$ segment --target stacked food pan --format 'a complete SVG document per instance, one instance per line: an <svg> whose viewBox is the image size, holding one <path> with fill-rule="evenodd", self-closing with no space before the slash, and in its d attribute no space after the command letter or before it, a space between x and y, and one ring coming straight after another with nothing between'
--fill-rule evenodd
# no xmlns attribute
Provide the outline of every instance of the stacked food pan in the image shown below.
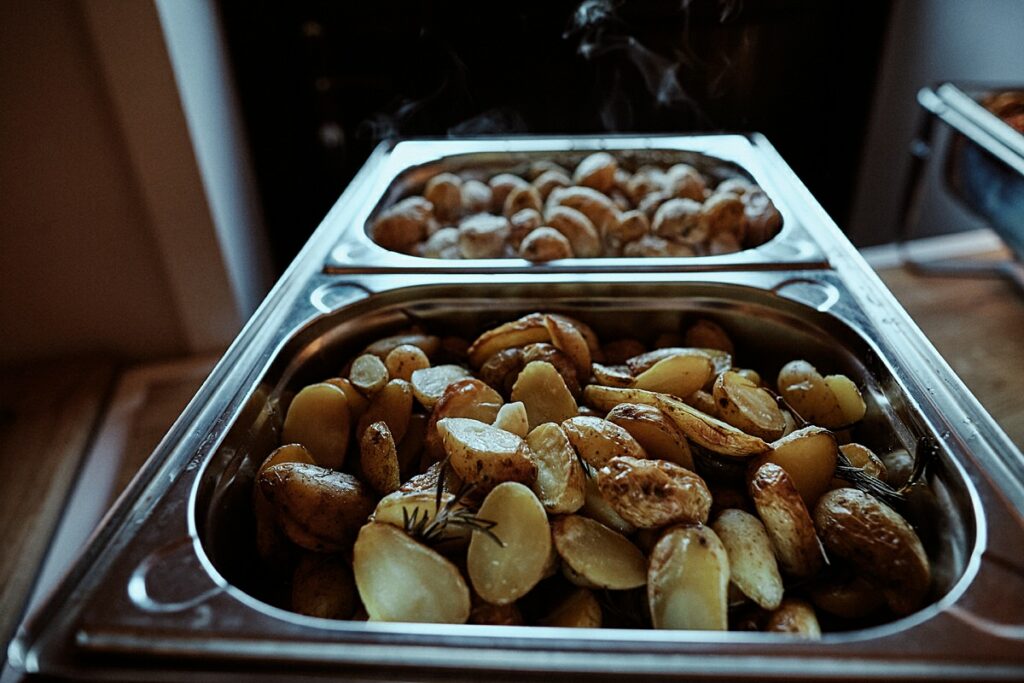
<svg viewBox="0 0 1024 683"><path fill-rule="evenodd" d="M382 147L374 153L169 432L58 589L21 630L10 650L12 664L32 674L85 679L177 680L196 671L206 679L537 679L584 674L601 678L1021 679L1024 669L1024 458L973 398L767 141L758 135L413 141ZM254 475L262 460L279 444L283 413L298 388L333 374L368 342L413 324L470 338L491 326L537 310L571 315L611 338L675 329L692 316L708 316L730 332L745 355L771 367L798 356L847 375L861 387L867 407L862 435L877 448L933 451L924 492L906 503L907 518L917 527L932 567L932 585L926 606L900 619L804 640L777 633L419 624L329 620L307 617L271 605L258 587L251 506ZM637 165L687 163L709 176L742 177L759 185L778 209L782 227L768 242L733 253L688 257L563 259L539 264L515 258L446 261L388 251L372 240L372 222L400 198L418 192L439 172L496 174L551 160L569 168L598 149Z"/></svg>

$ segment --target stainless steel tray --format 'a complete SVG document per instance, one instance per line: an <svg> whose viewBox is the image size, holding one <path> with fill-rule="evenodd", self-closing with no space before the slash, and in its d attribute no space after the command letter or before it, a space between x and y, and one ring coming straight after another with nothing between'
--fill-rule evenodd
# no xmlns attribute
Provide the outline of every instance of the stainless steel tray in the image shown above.
<svg viewBox="0 0 1024 683"><path fill-rule="evenodd" d="M239 336L89 543L62 584L19 633L9 650L12 664L31 673L82 679L178 680L199 671L205 679L393 678L414 679L488 678L517 680L584 673L605 678L892 678L1021 679L1024 671L1024 458L959 381L785 165L774 169L770 180L789 206L811 226L823 260L802 266L723 268L715 272L582 273L535 272L335 274L324 268L325 255L337 244L339 227L378 179L372 172L360 174ZM601 326L647 318L669 324L685 311L709 311L763 346L794 345L843 369L870 387L870 437L909 445L926 434L941 444L940 463L934 474L935 501L920 508L940 520L941 533L926 541L936 566L936 590L930 606L900 621L860 631L828 634L820 643L801 642L769 634L560 629L335 622L307 618L269 606L247 593L241 532L254 462L275 440L278 397L330 366L367 336L402 323L408 314L467 328L532 309L565 310ZM367 168L381 163L382 150Z"/></svg>
<svg viewBox="0 0 1024 683"><path fill-rule="evenodd" d="M559 138L529 137L510 139L473 139L400 142L392 148L382 147L363 170L374 177L363 196L331 221L339 238L326 264L329 273L369 273L394 271L478 273L483 272L635 272L775 268L824 263L825 255L815 233L817 219L786 199L791 193L782 180L787 174L778 172L781 160L762 135L669 136L623 136ZM538 265L521 259L444 260L418 257L391 251L377 245L368 234L367 226L377 212L405 195L421 191L427 179L440 172L476 169L497 173L526 167L531 161L551 160L572 166L594 150L605 150L638 164L655 163L663 165L686 162L704 171L728 170L751 179L763 188L783 216L782 230L775 238L757 247L719 256L668 258L571 258Z"/></svg>

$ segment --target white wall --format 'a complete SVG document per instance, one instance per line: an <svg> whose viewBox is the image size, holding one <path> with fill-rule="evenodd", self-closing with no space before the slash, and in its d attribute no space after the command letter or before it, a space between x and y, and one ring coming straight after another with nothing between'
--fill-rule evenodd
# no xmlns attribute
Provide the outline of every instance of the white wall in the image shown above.
<svg viewBox="0 0 1024 683"><path fill-rule="evenodd" d="M1024 0L899 0L895 4L878 83L852 218L848 233L855 243L865 245L891 241L895 234L897 214L907 173L910 147L922 111L915 100L918 89L944 80L992 82L1024 86ZM938 234L982 226L973 217L941 192L941 163L932 163L918 230L921 234Z"/></svg>
<svg viewBox="0 0 1024 683"><path fill-rule="evenodd" d="M176 0L159 11L155 0L37 0L0 5L0 363L46 357L96 354L139 359L215 350L228 344L270 285L270 270L256 198L212 0Z"/></svg>

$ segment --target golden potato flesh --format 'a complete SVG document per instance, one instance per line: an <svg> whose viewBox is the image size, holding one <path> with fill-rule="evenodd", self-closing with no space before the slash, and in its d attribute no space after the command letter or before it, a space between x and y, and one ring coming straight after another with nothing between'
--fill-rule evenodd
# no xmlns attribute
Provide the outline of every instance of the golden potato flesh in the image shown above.
<svg viewBox="0 0 1024 683"><path fill-rule="evenodd" d="M649 457L675 463L692 471L694 466L691 450L685 436L674 423L659 408L641 404L625 403L617 406L608 413L606 420L625 429L640 445Z"/></svg>
<svg viewBox="0 0 1024 683"><path fill-rule="evenodd" d="M597 468L603 467L611 458L622 455L626 455L639 459L646 458L647 454L637 441L622 427L607 420L592 416L578 416L565 420L562 424L563 429L573 447L582 459L592 467Z"/></svg>
<svg viewBox="0 0 1024 683"><path fill-rule="evenodd" d="M459 365L448 364L416 369L411 372L410 377L411 386L415 397L423 407L429 410L433 409L437 402L441 397L448 386L457 381L471 376L468 370Z"/></svg>
<svg viewBox="0 0 1024 683"><path fill-rule="evenodd" d="M387 368L381 358L371 354L365 354L356 358L353 362L349 372L349 381L366 396L370 396L382 389L389 379Z"/></svg>
<svg viewBox="0 0 1024 683"><path fill-rule="evenodd" d="M860 392L855 383L844 375L830 375L823 378L825 383L837 401L842 417L842 425L850 425L862 419L866 412L866 405Z"/></svg>
<svg viewBox="0 0 1024 683"><path fill-rule="evenodd" d="M711 359L702 354L681 354L667 357L659 361L636 377L635 386L640 389L669 394L681 398L688 396L705 385L712 373L713 367Z"/></svg>
<svg viewBox="0 0 1024 683"><path fill-rule="evenodd" d="M496 353L509 348L525 346L532 343L550 342L550 335L545 325L546 316L542 314L531 314L514 321L503 324L480 335L471 345L468 351L470 365L475 368L479 368Z"/></svg>
<svg viewBox="0 0 1024 683"><path fill-rule="evenodd" d="M501 543L481 532L474 532L467 554L467 572L475 591L487 602L498 605L509 604L529 592L542 577L547 566L551 548L551 533L546 512L540 502L529 488L515 482L506 482L495 487L484 500L477 514L478 518L494 524L491 530Z"/></svg>
<svg viewBox="0 0 1024 683"><path fill-rule="evenodd" d="M597 477L598 487L602 495L622 518L638 528L656 528L675 523L703 523L707 521L711 505L711 495L703 480L691 471L669 462L658 460L644 460L623 456L613 458L599 470Z"/></svg>
<svg viewBox="0 0 1024 683"><path fill-rule="evenodd" d="M529 363L520 373L512 389L511 400L522 402L526 408L530 429L547 422L559 423L577 414L577 404L561 376L550 362L534 361Z"/></svg>
<svg viewBox="0 0 1024 683"><path fill-rule="evenodd" d="M623 519L603 496L598 487L596 473L592 468L585 477L585 501L583 507L579 510L579 514L597 521L613 530L625 535L631 534L636 531L636 527Z"/></svg>
<svg viewBox="0 0 1024 683"><path fill-rule="evenodd" d="M813 426L809 426L795 431L773 443L771 451L762 457L764 461L775 463L784 469L810 510L823 493L830 488L836 468L838 451L835 436L828 430Z"/></svg>
<svg viewBox="0 0 1024 683"><path fill-rule="evenodd" d="M780 605L783 595L783 585L769 537L761 521L753 515L738 509L725 509L711 525L726 549L729 560L731 581L741 592L762 608L772 610Z"/></svg>
<svg viewBox="0 0 1024 683"><path fill-rule="evenodd" d="M435 405L427 425L426 442L427 455L435 460L441 460L445 454L437 428L438 421L448 417L468 418L491 424L495 420L500 409L504 402L500 394L483 382L474 378L466 378L450 383Z"/></svg>
<svg viewBox="0 0 1024 683"><path fill-rule="evenodd" d="M643 586L646 581L646 560L642 552L625 537L594 520L576 515L566 515L555 520L552 527L555 546L564 563L593 586L615 590L621 590Z"/></svg>
<svg viewBox="0 0 1024 683"><path fill-rule="evenodd" d="M360 437L370 425L376 422L385 422L396 444L404 438L411 418L413 399L412 389L409 383L401 379L393 379L374 395L365 411L359 420L358 433Z"/></svg>
<svg viewBox="0 0 1024 683"><path fill-rule="evenodd" d="M522 402L513 402L501 406L494 421L493 426L510 432L525 439L529 432L529 426L527 414L524 406Z"/></svg>
<svg viewBox="0 0 1024 683"><path fill-rule="evenodd" d="M348 405L351 419L356 421L362 415L369 403L368 399L358 390L354 386L347 378L336 377L325 380L325 383L335 386L342 390L345 394L348 401Z"/></svg>
<svg viewBox="0 0 1024 683"><path fill-rule="evenodd" d="M805 601L800 599L787 597L778 608L773 611L768 620L765 630L771 632L789 633L803 638L816 640L821 638L821 629L813 607Z"/></svg>
<svg viewBox="0 0 1024 683"><path fill-rule="evenodd" d="M300 444L296 443L289 443L281 446L273 451L261 464L257 471L256 475L257 479L267 469L275 465L290 462L303 463L313 465L317 464L309 450Z"/></svg>
<svg viewBox="0 0 1024 683"><path fill-rule="evenodd" d="M930 588L931 578L929 562L919 538L914 530L902 516L872 496L853 488L845 488L831 491L823 495L815 508L814 521L826 549L831 554L844 559L882 589L890 608L898 614L908 614L922 606Z"/></svg>
<svg viewBox="0 0 1024 683"><path fill-rule="evenodd" d="M289 406L282 430L282 440L286 443L299 443L311 452L318 465L338 469L344 462L348 446L351 418L345 393L337 387L330 384L322 383L308 386L299 391Z"/></svg>
<svg viewBox="0 0 1024 683"><path fill-rule="evenodd" d="M401 530L391 525L371 522L361 529L353 550L353 564L356 586L371 621L445 623L464 623L470 614L470 597L468 587L456 566L434 550L412 539Z"/></svg>
<svg viewBox="0 0 1024 683"><path fill-rule="evenodd" d="M268 468L258 477L258 484L262 492L272 502L283 531L295 544L310 550L326 552L336 552L346 549L351 543L359 527L374 509L375 500L366 486L352 475L304 463L282 463Z"/></svg>
<svg viewBox="0 0 1024 683"><path fill-rule="evenodd" d="M760 387L749 378L735 371L727 371L720 374L714 383L713 394L719 418L745 432L769 441L782 437L786 424L782 412L773 396L766 390Z"/></svg>
<svg viewBox="0 0 1024 683"><path fill-rule="evenodd" d="M818 371L808 362L801 360L794 360L783 366L778 375L777 384L779 392L789 405L807 422L824 427L838 427L844 424L844 415L834 394Z"/></svg>
<svg viewBox="0 0 1024 683"><path fill-rule="evenodd" d="M390 378L399 378L409 382L413 371L430 367L430 361L426 355L419 347L412 345L400 345L391 351L385 359L385 365Z"/></svg>
<svg viewBox="0 0 1024 683"><path fill-rule="evenodd" d="M575 512L583 505L585 498L585 477L583 469L571 444L560 426L553 423L545 423L535 428L527 435L526 440L538 473L531 487L547 511L554 514Z"/></svg>
<svg viewBox="0 0 1024 683"><path fill-rule="evenodd" d="M576 376L581 381L585 381L590 375L592 362L590 349L581 331L564 317L552 315L546 315L545 320L545 325L550 335L552 344L559 350L567 354L572 361L576 370Z"/></svg>
<svg viewBox="0 0 1024 683"><path fill-rule="evenodd" d="M527 444L523 439L511 433L476 420L465 418L444 418L437 422L438 431L453 469L464 481L475 484L486 490L506 481L532 483L536 476L536 469Z"/></svg>
<svg viewBox="0 0 1024 683"><path fill-rule="evenodd" d="M728 630L727 594L730 575L727 552L717 536L708 526L676 526L663 534L651 554L648 572L647 590L653 627L657 629L699 630Z"/></svg>

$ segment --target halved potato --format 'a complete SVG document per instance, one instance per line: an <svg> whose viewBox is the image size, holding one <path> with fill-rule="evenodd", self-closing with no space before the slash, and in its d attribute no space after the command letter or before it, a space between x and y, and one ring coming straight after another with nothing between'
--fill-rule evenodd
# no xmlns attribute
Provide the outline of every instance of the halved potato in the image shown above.
<svg viewBox="0 0 1024 683"><path fill-rule="evenodd" d="M428 410L433 409L449 385L459 380L470 377L470 372L461 366L448 364L416 369L412 372L410 381L415 398Z"/></svg>
<svg viewBox="0 0 1024 683"><path fill-rule="evenodd" d="M698 319L688 327L684 334L685 343L694 347L710 348L720 350L730 354L734 353L734 345L728 334L720 325L708 319Z"/></svg>
<svg viewBox="0 0 1024 683"><path fill-rule="evenodd" d="M366 410L360 418L357 433L360 437L370 425L376 422L382 422L386 423L396 443L403 439L407 430L412 412L413 398L412 389L409 383L401 379L394 379L389 382L373 396Z"/></svg>
<svg viewBox="0 0 1024 683"><path fill-rule="evenodd" d="M558 423L577 414L577 404L561 376L550 362L534 361L527 364L520 373L512 389L511 401L522 401L526 409L531 429L546 422Z"/></svg>
<svg viewBox="0 0 1024 683"><path fill-rule="evenodd" d="M590 376L592 360L590 350L582 333L577 327L562 316L546 315L545 320L545 325L551 338L551 342L555 347L568 355L572 360L575 366L578 378L584 381Z"/></svg>
<svg viewBox="0 0 1024 683"><path fill-rule="evenodd" d="M777 384L780 393L789 405L807 422L826 427L837 427L845 425L844 416L835 395L815 368L808 362L801 360L794 360L783 366L778 375Z"/></svg>
<svg viewBox="0 0 1024 683"><path fill-rule="evenodd" d="M621 455L628 455L635 458L647 458L646 452L627 430L609 421L593 416L576 416L562 422L562 427L572 446L583 460L593 467L598 468L603 467L611 458Z"/></svg>
<svg viewBox="0 0 1024 683"><path fill-rule="evenodd" d="M629 523L639 528L656 528L675 523L703 523L707 521L711 505L711 495L703 480L693 472L667 461L638 459L626 456L613 457L598 471L597 480L598 487L604 499Z"/></svg>
<svg viewBox="0 0 1024 683"><path fill-rule="evenodd" d="M351 418L345 393L335 385L321 383L304 387L294 398L289 406L282 430L282 440L286 443L300 443L308 450L319 465L332 468L340 468L344 462L348 446Z"/></svg>
<svg viewBox="0 0 1024 683"><path fill-rule="evenodd" d="M578 588L562 601L548 614L540 619L540 624L544 626L557 627L584 628L600 628L602 623L602 614L600 606L590 589Z"/></svg>
<svg viewBox="0 0 1024 683"><path fill-rule="evenodd" d="M680 354L669 356L657 362L648 369L636 376L635 387L646 390L665 393L681 398L688 396L705 385L712 375L713 367L711 360L705 354Z"/></svg>
<svg viewBox="0 0 1024 683"><path fill-rule="evenodd" d="M593 586L615 590L635 588L645 584L647 564L643 553L625 537L594 520L578 515L568 515L556 519L552 526L554 544L565 565Z"/></svg>
<svg viewBox="0 0 1024 683"><path fill-rule="evenodd" d="M752 470L748 482L748 489L758 513L767 531L780 567L787 574L802 578L813 576L822 568L825 558L811 518L800 494L783 468L768 461Z"/></svg>
<svg viewBox="0 0 1024 683"><path fill-rule="evenodd" d="M536 476L536 468L528 446L522 438L483 422L467 418L443 418L437 422L437 428L452 468L464 481L475 484L486 491L503 482L510 481L532 483Z"/></svg>
<svg viewBox="0 0 1024 683"><path fill-rule="evenodd" d="M606 417L608 421L625 429L640 445L649 457L669 461L688 469L695 470L691 450L685 436L672 420L656 407L642 404L624 403L613 408Z"/></svg>
<svg viewBox="0 0 1024 683"><path fill-rule="evenodd" d="M464 623L470 614L470 596L468 587L456 566L434 550L412 539L401 530L388 524L372 522L361 528L353 550L353 566L356 585L370 621L444 623Z"/></svg>
<svg viewBox="0 0 1024 683"><path fill-rule="evenodd" d="M531 343L550 342L550 334L545 324L546 315L538 313L533 313L511 322L501 325L482 334L473 342L468 350L468 356L471 367L479 368L496 353L508 348L521 347Z"/></svg>
<svg viewBox="0 0 1024 683"><path fill-rule="evenodd" d="M532 491L520 483L506 482L494 488L483 501L478 513L478 518L495 523L491 530L500 540L500 544L481 532L473 532L467 555L467 573L476 592L487 602L498 605L509 604L529 592L542 577L550 556L551 534L546 512Z"/></svg>
<svg viewBox="0 0 1024 683"><path fill-rule="evenodd" d="M772 610L779 606L783 597L783 585L769 537L761 521L742 509L724 509L711 526L725 547L729 560L731 582L745 595L762 608Z"/></svg>
<svg viewBox="0 0 1024 683"><path fill-rule="evenodd" d="M289 462L270 466L260 474L258 481L261 491L274 506L282 529L291 541L308 550L326 552L339 552L349 547L358 529L374 509L375 499L365 485L352 475L304 463Z"/></svg>
<svg viewBox="0 0 1024 683"><path fill-rule="evenodd" d="M750 379L736 371L728 371L720 374L714 383L713 397L717 405L717 414L722 420L747 433L769 440L774 440L782 437L786 424L782 412L773 396Z"/></svg>
<svg viewBox="0 0 1024 683"><path fill-rule="evenodd" d="M585 476L581 465L571 444L560 426L553 423L545 423L535 428L527 435L526 440L538 473L531 487L547 511L554 514L575 512L583 505L585 498Z"/></svg>
<svg viewBox="0 0 1024 683"><path fill-rule="evenodd" d="M827 551L845 560L883 589L886 600L892 610L898 614L910 614L922 605L930 588L931 576L928 558L915 531L903 517L872 496L853 488L845 488L831 491L823 495L815 508L814 521Z"/></svg>
<svg viewBox="0 0 1024 683"><path fill-rule="evenodd" d="M399 378L409 382L413 371L430 367L430 362L427 356L419 347L407 344L395 347L385 358L385 364L390 378Z"/></svg>
<svg viewBox="0 0 1024 683"><path fill-rule="evenodd" d="M765 630L769 632L776 632L789 633L803 638L816 640L821 638L821 630L813 607L805 601L797 598L787 597L777 609L773 611L768 620Z"/></svg>
<svg viewBox="0 0 1024 683"><path fill-rule="evenodd" d="M636 531L636 527L622 518L601 494L597 484L596 470L589 469L585 477L585 501L583 507L578 511L581 515L591 518L624 535L629 535Z"/></svg>
<svg viewBox="0 0 1024 683"><path fill-rule="evenodd" d="M597 363L592 363L592 373L595 383L607 386L626 388L635 386L636 381L626 366L608 366Z"/></svg>
<svg viewBox="0 0 1024 683"><path fill-rule="evenodd" d="M708 526L676 526L665 532L655 546L650 558L647 587L653 627L657 629L702 630L728 630L727 596L730 573L727 552L716 534Z"/></svg>
<svg viewBox="0 0 1024 683"><path fill-rule="evenodd" d="M770 447L768 443L757 437L747 434L736 428L693 408L677 398L664 394L637 389L622 389L591 384L584 391L584 399L589 405L608 412L620 403L640 403L659 407L680 429L691 441L713 452L732 457L745 457L767 451Z"/></svg>
<svg viewBox="0 0 1024 683"><path fill-rule="evenodd" d="M634 376L639 376L660 362L672 357L683 356L702 358L706 358L712 362L714 375L731 366L731 356L719 351L700 348L695 348L672 346L662 346L651 351L642 353L626 359L625 364Z"/></svg>
<svg viewBox="0 0 1024 683"><path fill-rule="evenodd" d="M372 354L365 354L356 358L352 363L348 378L353 385L366 396L371 396L385 386L389 379L388 371L383 361L378 357Z"/></svg>
<svg viewBox="0 0 1024 683"><path fill-rule="evenodd" d="M464 378L449 384L435 405L428 423L426 437L426 447L428 456L436 461L442 459L445 454L437 428L437 421L447 417L469 418L490 424L495 420L500 409L504 402L500 394L482 381L474 378Z"/></svg>
<svg viewBox="0 0 1024 683"><path fill-rule="evenodd" d="M888 482L887 468L880 458L870 449L858 443L848 443L839 447L839 451L844 455L851 465L862 470L867 474L876 478L883 482ZM837 476L830 483L830 488L844 488L852 486L847 481Z"/></svg>
<svg viewBox="0 0 1024 683"><path fill-rule="evenodd" d="M360 466L365 479L379 494L386 495L398 489L400 485L400 475L397 448L391 433L386 423L382 422L375 422L366 429L360 439Z"/></svg>
<svg viewBox="0 0 1024 683"><path fill-rule="evenodd" d="M354 386L347 378L337 377L326 379L324 382L337 387L345 393L348 403L351 420L357 420L362 415L369 403L368 399L358 390Z"/></svg>
<svg viewBox="0 0 1024 683"><path fill-rule="evenodd" d="M831 431L815 426L809 426L793 432L772 443L772 450L760 457L763 461L775 463L784 469L809 509L813 507L822 494L829 489L835 472L838 450L835 437Z"/></svg>
<svg viewBox="0 0 1024 683"><path fill-rule="evenodd" d="M844 375L830 375L823 378L824 382L833 394L838 404L842 418L842 425L850 425L862 419L866 412L866 405L859 390L854 382Z"/></svg>
<svg viewBox="0 0 1024 683"><path fill-rule="evenodd" d="M410 345L418 347L429 357L434 355L440 349L441 341L439 337L415 332L408 332L386 337L372 343L365 348L362 353L375 355L383 361L392 350L399 346Z"/></svg>
<svg viewBox="0 0 1024 683"><path fill-rule="evenodd" d="M528 417L523 403L518 401L501 406L495 419L493 425L499 428L525 438L529 432L529 426Z"/></svg>
<svg viewBox="0 0 1024 683"><path fill-rule="evenodd" d="M408 492L400 490L386 496L379 501L369 521L386 523L405 530L407 521L410 525L421 524L425 528L436 518L438 510L436 491L436 485L433 490ZM450 524L445 527L441 539L445 540L462 539L469 540L470 530L465 525ZM443 491L440 503L442 509L450 505L454 497L452 493ZM464 509L465 505L460 502L454 506L453 511Z"/></svg>

